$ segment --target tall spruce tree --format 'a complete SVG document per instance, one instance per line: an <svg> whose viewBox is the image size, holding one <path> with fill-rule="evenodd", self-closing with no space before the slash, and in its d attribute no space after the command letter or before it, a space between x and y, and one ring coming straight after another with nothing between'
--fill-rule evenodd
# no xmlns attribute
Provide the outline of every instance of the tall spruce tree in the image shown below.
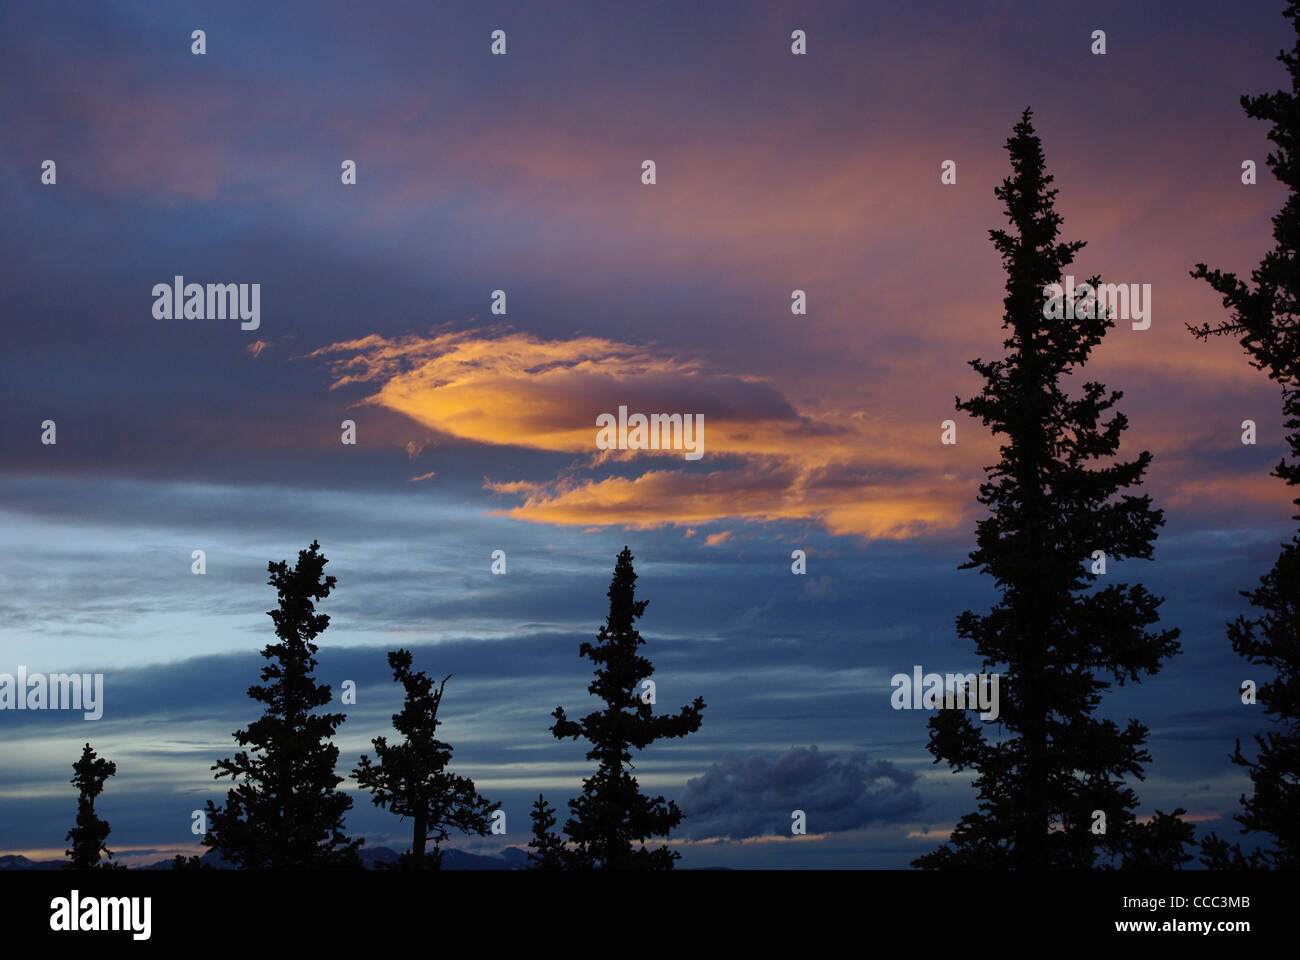
<svg viewBox="0 0 1300 960"><path fill-rule="evenodd" d="M1247 852L1212 833L1202 842L1203 862L1212 868L1300 868L1300 662L1300 536L1292 536L1256 590L1243 593L1259 613L1240 617L1227 626L1232 649L1253 664L1270 669L1273 678L1258 685L1257 700L1274 726L1255 737L1255 759L1247 758L1238 739L1230 759L1248 770L1254 793L1241 797L1243 811L1234 817L1247 833L1272 837L1265 847ZM1189 328L1200 339L1223 335L1238 337L1252 364L1279 385L1290 460L1283 458L1271 473L1293 488L1300 484L1300 209L1300 3L1291 2L1283 11L1297 37L1291 51L1277 55L1290 75L1290 90L1240 98L1247 116L1271 123L1268 137L1277 149L1265 161L1275 177L1288 188L1287 199L1272 220L1275 244L1252 273L1249 284L1234 275L1198 264L1191 276L1208 281L1232 316L1228 321Z"/></svg>
<svg viewBox="0 0 1300 960"><path fill-rule="evenodd" d="M595 644L583 641L578 652L596 664L595 677L587 691L606 705L577 721L568 719L562 706L555 709L552 733L558 739L585 739L591 746L586 758L598 762L596 773L584 780L582 796L569 801L570 816L564 826L569 845L548 844L568 869L671 869L680 855L665 846L649 849L644 841L668 835L684 816L675 802L642 794L632 773L631 753L664 738L683 737L699 729L705 704L701 697L674 715L655 716L641 683L654 674L651 662L637 652L644 641L634 626L649 602L635 600L635 573L629 548L619 553L609 591L610 611Z"/></svg>
<svg viewBox="0 0 1300 960"><path fill-rule="evenodd" d="M94 869L112 869L119 866L112 862L113 854L105 844L111 829L108 822L98 817L95 811L95 800L102 793L107 778L116 775L116 763L98 757L90 744L86 742L80 759L73 764L74 776L70 782L79 790L76 826L69 831L65 838L73 845L66 852L70 859L64 868L81 870Z"/></svg>
<svg viewBox="0 0 1300 960"><path fill-rule="evenodd" d="M1149 557L1162 516L1146 496L1118 495L1139 484L1152 458L1146 451L1130 462L1115 459L1127 419L1113 408L1122 395L1086 381L1075 398L1065 394L1062 381L1078 372L1112 323L1085 290L1074 300L1049 296L1084 242L1059 242L1060 217L1040 144L1027 109L1007 143L1013 172L996 191L1013 229L989 231L1006 269L1003 328L1010 331L1004 360L970 362L986 381L979 396L956 403L1002 437L1000 462L988 468L977 499L991 510L977 525L977 548L961 569L975 568L993 578L1001 594L998 604L984 616L967 610L957 618L957 634L972 641L986 671L1000 673L999 736L961 710L940 710L930 719L929 751L958 770L974 770L979 810L960 819L948 843L912 862L922 868L1079 868L1123 862L1176 864L1191 826L1171 828L1170 815L1159 815L1155 830L1139 825L1134 814L1137 798L1123 778L1142 777L1147 729L1134 719L1124 727L1093 715L1112 678L1121 684L1151 673L1179 649L1176 630L1151 632L1161 600L1138 585L1111 584L1100 589L1086 560L1099 549L1111 560ZM1093 834L1096 810L1105 816L1105 833Z"/></svg>
<svg viewBox="0 0 1300 960"><path fill-rule="evenodd" d="M433 681L422 672L412 672L412 654L405 649L387 654L394 678L405 690L403 709L392 717L394 727L406 739L391 746L383 736L373 739L377 761L373 762L363 753L353 775L361 787L372 792L373 803L401 817L411 817L413 825L412 849L402 855L396 866L403 869L438 869L443 859L440 844L449 838L449 829L484 836L489 832L492 813L501 807L478 793L472 780L445 770L454 748L437 737L438 710L449 675L434 690ZM434 850L426 850L431 839Z"/></svg>
<svg viewBox="0 0 1300 960"><path fill-rule="evenodd" d="M320 543L313 541L291 570L285 561L268 563L269 585L276 588L279 608L269 611L279 642L266 645L261 654L270 662L261 671L262 686L249 687L248 696L267 705L261 718L233 735L242 748L252 746L214 764L215 778L229 777L235 783L223 808L207 802L208 831L203 841L237 866L248 869L297 869L360 868L357 847L364 841L348 839L342 822L353 801L336 788L343 778L334 773L339 750L330 741L346 714L316 712L331 701L330 687L314 680L316 637L329 626L329 615L315 613L315 602L325 599L335 587L336 577L322 575L327 560L319 551Z"/></svg>

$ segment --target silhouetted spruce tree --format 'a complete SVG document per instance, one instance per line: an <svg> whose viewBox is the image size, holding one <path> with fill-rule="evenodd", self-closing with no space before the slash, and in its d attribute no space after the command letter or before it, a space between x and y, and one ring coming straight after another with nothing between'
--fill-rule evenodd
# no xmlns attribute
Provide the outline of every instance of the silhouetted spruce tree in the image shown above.
<svg viewBox="0 0 1300 960"><path fill-rule="evenodd" d="M73 764L74 776L70 782L79 789L76 826L67 832L66 839L73 845L66 852L70 859L64 868L77 870L100 869L113 869L119 866L112 861L113 854L105 844L110 831L109 823L97 816L94 808L95 800L102 792L107 778L116 775L116 763L98 757L95 751L86 742L80 759Z"/></svg>
<svg viewBox="0 0 1300 960"><path fill-rule="evenodd" d="M1270 847L1246 853L1212 833L1202 843L1202 862L1214 868L1300 868L1300 674L1300 538L1294 535L1255 591L1243 593L1259 613L1254 617L1240 616L1227 627L1233 650L1252 663L1273 671L1273 679L1258 684L1257 700L1275 727L1254 737L1257 749L1254 761L1244 756L1238 739L1231 760L1249 771L1254 795L1241 797L1243 812L1235 816L1245 832L1272 836ZM1231 313L1230 321L1190 328L1199 339L1222 334L1237 337L1254 365L1280 386L1287 442L1292 459L1279 461L1272 474L1293 487L1300 485L1300 268L1297 258L1300 244L1300 19L1300 4L1291 2L1284 12L1298 38L1290 53L1282 51L1277 58L1290 74L1290 90L1240 98L1247 116L1272 123L1268 137L1278 149L1266 158L1273 175L1289 189L1287 199L1272 221L1275 244L1252 273L1250 285L1231 274L1199 264L1191 276L1208 281Z"/></svg>
<svg viewBox="0 0 1300 960"><path fill-rule="evenodd" d="M1147 728L1133 719L1123 728L1093 715L1111 676L1121 684L1158 671L1161 661L1178 651L1177 630L1151 632L1161 601L1139 586L1112 584L1098 590L1087 559L1098 549L1112 562L1127 557L1149 558L1162 516L1146 496L1117 495L1138 485L1152 458L1146 451L1130 462L1115 459L1127 419L1112 408L1122 395L1085 381L1077 398L1066 395L1061 383L1078 372L1112 323L1085 297L1075 303L1075 320L1059 302L1047 319L1048 285L1063 282L1062 274L1084 243L1057 241L1060 223L1040 143L1026 110L1007 143L1013 172L994 193L1003 201L1012 229L989 232L1007 270L1004 319L1006 358L970 363L987 381L979 397L956 403L1002 437L1000 462L988 468L977 499L991 511L977 526L977 548L961 569L977 568L994 579L1002 596L986 616L967 611L957 618L957 634L973 642L987 672L1000 673L999 737L964 710L938 710L930 721L929 752L958 770L974 770L979 810L960 819L948 843L912 862L923 868L1079 868L1128 859L1176 861L1180 851L1156 851L1157 841L1179 836L1159 817L1157 831L1137 825L1133 810L1138 799L1122 778L1142 775ZM1094 810L1105 813L1106 833L1093 835Z"/></svg>
<svg viewBox="0 0 1300 960"><path fill-rule="evenodd" d="M595 775L585 779L582 796L568 801L571 815L563 828L571 843L559 853L567 869L617 868L670 869L680 855L665 846L649 849L644 841L668 835L684 816L674 802L641 794L636 778L631 775L631 750L642 750L659 739L685 736L699 729L705 702L698 697L676 715L654 716L651 704L643 698L641 684L654 673L652 663L637 652L644 641L634 626L649 602L634 599L636 577L630 551L625 547L618 557L609 591L610 611L594 645L583 641L578 652L598 666L588 692L602 700L606 706L577 721L569 720L561 706L554 711L553 735L558 739L583 738L592 745L586 756L599 764Z"/></svg>
<svg viewBox="0 0 1300 960"><path fill-rule="evenodd" d="M1145 824L1134 824L1130 830L1121 865L1126 870L1149 870L1156 871L1180 869L1194 858L1189 848L1196 848L1195 830L1192 824L1180 819L1186 810L1178 808L1171 814L1157 810L1153 818Z"/></svg>
<svg viewBox="0 0 1300 960"><path fill-rule="evenodd" d="M449 675L434 689L432 680L422 672L411 672L412 654L405 649L387 654L395 679L405 690L403 709L392 717L394 728L405 737L403 743L390 745L384 736L373 740L377 760L373 764L365 753L353 773L360 786L372 792L373 803L401 817L410 817L413 822L412 849L402 855L396 866L402 869L438 869L443 858L439 845L449 837L448 828L482 836L489 832L491 814L501 806L479 795L472 780L445 770L454 748L437 738L438 710ZM432 839L433 851L425 850Z"/></svg>
<svg viewBox="0 0 1300 960"><path fill-rule="evenodd" d="M532 823L533 837L527 845L530 849L528 869L537 869L550 870L563 868L564 842L552 829L558 820L553 809L540 794L530 813Z"/></svg>
<svg viewBox="0 0 1300 960"><path fill-rule="evenodd" d="M203 841L237 866L248 869L287 869L360 868L357 848L363 841L350 839L343 833L343 820L353 801L336 788L343 778L334 773L339 749L329 742L346 715L315 712L331 701L330 687L314 680L317 646L313 641L328 627L330 616L316 613L314 603L329 596L337 578L322 575L326 560L315 541L300 553L292 570L285 561L268 563L269 585L277 588L278 609L269 611L279 642L266 645L261 655L271 662L260 671L264 686L250 686L248 696L267 705L263 717L233 735L241 746L252 746L214 764L215 778L229 777L236 784L228 793L224 808L207 803L208 831Z"/></svg>

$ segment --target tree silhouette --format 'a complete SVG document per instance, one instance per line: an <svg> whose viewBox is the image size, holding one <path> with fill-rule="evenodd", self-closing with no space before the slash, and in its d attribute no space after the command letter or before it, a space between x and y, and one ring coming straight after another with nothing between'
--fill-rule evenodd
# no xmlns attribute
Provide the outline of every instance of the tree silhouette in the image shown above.
<svg viewBox="0 0 1300 960"><path fill-rule="evenodd" d="M483 836L489 832L491 814L501 806L479 795L472 780L445 770L454 748L437 738L438 710L448 676L434 690L433 681L422 672L411 672L412 656L408 650L396 650L387 655L395 680L405 688L403 711L393 715L393 726L406 738L402 743L389 745L385 736L373 739L377 762L373 763L364 753L353 774L361 787L372 792L373 803L401 817L413 818L413 847L399 859L398 867L404 869L438 869L443 855L438 845L449 837L448 828ZM427 842L432 839L434 850L426 852Z"/></svg>
<svg viewBox="0 0 1300 960"><path fill-rule="evenodd" d="M556 822L555 811L540 794L533 806L530 816L532 822L533 836L528 845L529 869L537 869L550 870L563 868L564 843L552 830Z"/></svg>
<svg viewBox="0 0 1300 960"><path fill-rule="evenodd" d="M267 705L263 717L233 735L241 747L252 746L214 764L215 778L229 777L236 784L228 793L224 809L207 802L208 829L203 841L237 866L248 869L316 869L338 867L361 867L356 850L362 841L349 839L343 832L343 818L353 801L335 788L343 779L334 772L339 748L328 742L346 715L313 712L331 702L330 686L314 681L316 637L328 627L330 616L316 613L314 603L329 596L337 578L322 575L327 560L314 540L291 570L285 561L268 563L269 585L277 588L278 609L269 611L279 642L266 645L261 654L270 662L261 671L262 686L249 687L248 696Z"/></svg>
<svg viewBox="0 0 1300 960"><path fill-rule="evenodd" d="M1272 848L1247 852L1211 833L1202 843L1202 862L1216 868L1300 868L1300 829L1295 815L1300 806L1300 536L1293 536L1256 590L1242 593L1260 613L1254 617L1240 616L1227 626L1232 649L1250 662L1273 670L1273 680L1258 685L1257 700L1276 727L1254 737L1257 749L1255 760L1246 758L1237 739L1231 761L1248 770L1254 795L1241 797L1243 812L1234 816L1246 833L1272 835ZM1237 336L1252 364L1280 386L1290 462L1284 457L1271 473L1291 487L1300 486L1300 266L1296 260L1300 236L1300 166L1300 5L1292 1L1283 12L1298 38L1290 53L1280 52L1277 58L1290 73L1291 90L1240 98L1247 117L1271 122L1268 137L1277 148L1265 161L1275 177L1289 189L1286 201L1272 220L1275 245L1252 273L1250 285L1236 276L1198 264L1191 276L1208 281L1232 316L1225 322L1188 328L1200 339L1224 335Z"/></svg>
<svg viewBox="0 0 1300 960"><path fill-rule="evenodd" d="M1146 870L1157 871L1180 869L1194 858L1187 848L1196 846L1195 830L1192 824L1181 819L1181 815L1187 812L1179 807L1171 814L1157 810L1154 816L1148 823L1135 825L1131 830L1121 864L1125 870Z"/></svg>
<svg viewBox="0 0 1300 960"><path fill-rule="evenodd" d="M643 841L655 837L666 837L684 816L674 802L641 794L636 778L630 774L632 749L640 751L659 739L685 736L699 729L705 702L698 697L676 715L654 716L649 700L638 687L654 673L650 661L637 652L644 641L634 626L649 602L634 600L636 576L627 546L618 556L609 592L610 611L594 645L584 641L578 651L597 665L589 693L601 699L606 706L577 721L569 720L561 706L554 711L553 735L558 739L583 738L592 745L586 757L599 763L595 775L585 779L582 796L568 801L571 815L563 827L572 845L556 850L568 869L617 868L670 869L680 855L664 846L649 850Z"/></svg>
<svg viewBox="0 0 1300 960"><path fill-rule="evenodd" d="M113 869L119 866L112 862L113 853L105 846L110 830L109 823L97 816L94 808L95 800L102 792L107 778L116 775L116 763L98 757L95 751L86 742L80 759L73 764L74 776L70 782L79 789L76 826L67 832L66 839L73 845L65 853L71 858L64 868L77 870L100 869Z"/></svg>
<svg viewBox="0 0 1300 960"><path fill-rule="evenodd" d="M970 363L986 380L980 395L957 404L1002 437L1001 461L988 468L977 499L991 510L977 525L977 547L960 569L976 568L995 579L1001 599L986 616L967 611L957 618L957 633L973 643L987 670L1000 665L1000 734L997 739L963 710L938 710L930 721L929 752L958 770L974 770L979 810L961 818L948 843L912 862L920 868L1072 868L1095 866L1098 858L1177 861L1177 852L1157 854L1156 841L1178 836L1162 818L1159 832L1135 823L1136 796L1122 778L1142 775L1147 728L1131 719L1125 728L1093 716L1111 676L1121 684L1158 671L1161 660L1178 652L1177 631L1149 632L1161 601L1137 584L1092 589L1098 576L1083 562L1099 549L1110 559L1149 558L1162 516L1146 496L1116 495L1139 484L1152 458L1147 451L1130 461L1114 460L1127 419L1113 408L1122 395L1085 381L1077 398L1065 394L1060 381L1078 371L1113 323L1086 293L1058 309L1048 310L1048 285L1057 284L1083 242L1058 242L1060 223L1039 140L1026 110L1007 143L1013 172L996 191L1013 230L989 231L1007 272L1004 301L1005 359ZM1094 834L1095 810L1105 815L1106 832Z"/></svg>

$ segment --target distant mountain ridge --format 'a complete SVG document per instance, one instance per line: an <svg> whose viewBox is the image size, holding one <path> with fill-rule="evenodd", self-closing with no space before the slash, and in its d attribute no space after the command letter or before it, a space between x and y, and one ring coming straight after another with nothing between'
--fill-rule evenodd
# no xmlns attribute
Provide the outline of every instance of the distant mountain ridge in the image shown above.
<svg viewBox="0 0 1300 960"><path fill-rule="evenodd" d="M449 848L444 851L442 868L453 870L514 870L527 869L528 857L526 851L517 847L507 847L499 855L485 855ZM60 870L67 863L67 859L33 860L21 855L0 855L0 871L41 870ZM359 852L366 869L374 869L376 864L394 861L399 857L398 851L382 846L370 848L362 847ZM232 869L227 861L215 850L209 850L201 857L201 864L218 869ZM172 859L165 859L130 869L145 870L167 870L172 868Z"/></svg>
<svg viewBox="0 0 1300 960"><path fill-rule="evenodd" d="M53 860L33 861L21 855L2 855L0 859L0 870L26 870L49 869L60 869L68 861L64 859Z"/></svg>

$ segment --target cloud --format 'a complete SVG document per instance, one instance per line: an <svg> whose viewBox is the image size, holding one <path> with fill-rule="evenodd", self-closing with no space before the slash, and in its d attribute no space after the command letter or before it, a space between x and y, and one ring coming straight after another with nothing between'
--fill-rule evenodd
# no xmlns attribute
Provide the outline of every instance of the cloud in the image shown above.
<svg viewBox="0 0 1300 960"><path fill-rule="evenodd" d="M344 357L334 362L336 388L355 383L379 383L379 389L366 402L393 409L431 428L461 439L541 450L582 453L594 452L595 417L624 403L631 410L688 412L706 415L711 451L748 454L782 453L793 439L843 442L849 432L799 416L774 386L756 378L704 371L699 364L652 347L640 347L599 337L547 340L526 333L497 331L495 335L453 331L428 337L410 335L391 339L375 335L329 345L312 352L309 357ZM646 451L680 459L681 452Z"/></svg>
<svg viewBox="0 0 1300 960"><path fill-rule="evenodd" d="M375 386L362 403L390 409L442 434L473 443L572 454L580 459L550 481L486 480L485 489L523 501L497 514L552 525L650 527L707 523L724 519L813 521L833 532L877 538L902 538L963 523L966 499L951 496L944 447L895 419L870 419L833 410L798 410L773 383L760 377L714 371L700 361L652 346L639 346L597 336L559 340L500 329L386 337L377 334L324 346L307 355L330 363L336 389L359 384ZM623 406L634 412L704 416L703 452L713 469L704 474L678 450L599 451L595 444L597 417ZM615 469L651 458L656 467L633 477L618 475Z"/></svg>
<svg viewBox="0 0 1300 960"><path fill-rule="evenodd" d="M756 755L743 760L733 755L711 766L703 776L689 780L679 803L686 814L683 832L696 839L722 836L736 839L788 832L793 810L804 810L810 834L857 829L873 823L904 820L922 807L920 794L913 786L917 776L884 760L874 760L862 753L839 758L819 752L816 746L792 748L772 762Z"/></svg>

